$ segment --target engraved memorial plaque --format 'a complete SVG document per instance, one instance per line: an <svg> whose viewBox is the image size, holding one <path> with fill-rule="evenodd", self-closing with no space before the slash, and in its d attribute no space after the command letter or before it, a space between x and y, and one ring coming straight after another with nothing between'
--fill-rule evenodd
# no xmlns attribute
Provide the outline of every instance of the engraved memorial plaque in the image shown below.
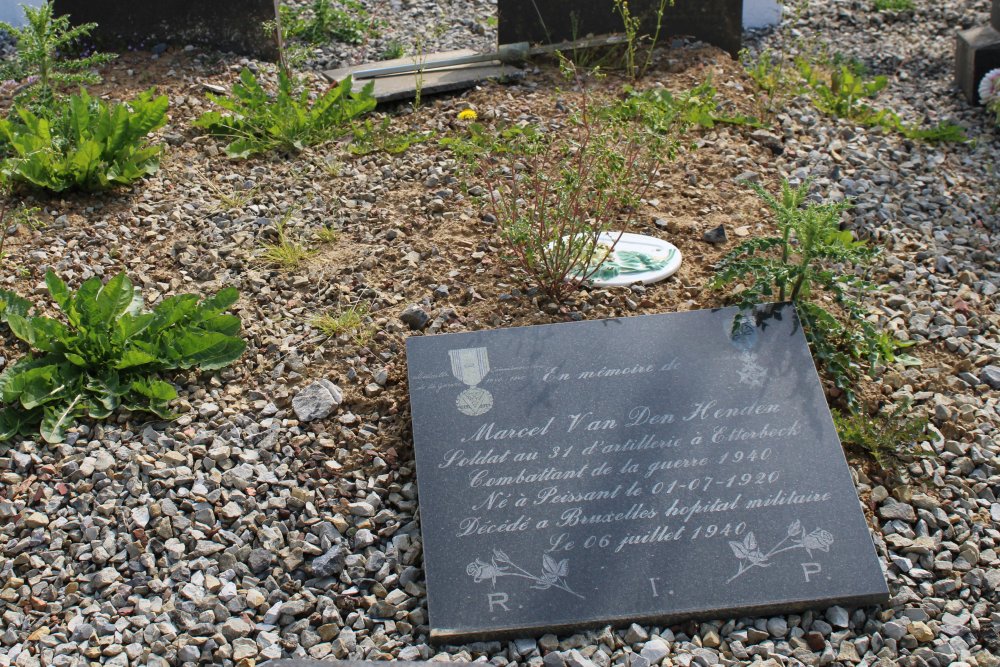
<svg viewBox="0 0 1000 667"><path fill-rule="evenodd" d="M638 622L662 624L688 619L789 612L838 604L865 605L888 599L887 587L805 338L791 305L776 305L741 314L736 308L409 338L407 352L431 636L438 641L568 630L584 626Z"/></svg>

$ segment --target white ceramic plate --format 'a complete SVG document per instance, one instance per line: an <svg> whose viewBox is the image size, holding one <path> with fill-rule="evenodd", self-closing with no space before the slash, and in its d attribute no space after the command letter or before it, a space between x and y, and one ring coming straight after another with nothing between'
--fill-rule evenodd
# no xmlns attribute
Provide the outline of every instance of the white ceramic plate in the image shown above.
<svg viewBox="0 0 1000 667"><path fill-rule="evenodd" d="M682 255L679 249L671 243L651 236L629 233L622 234L615 247L615 252L622 251L640 252L653 259L660 260L666 259L667 263L660 269L634 273L621 274L610 278L603 279L595 277L590 281L595 285L603 287L626 286L637 283L650 284L662 281L677 272L682 262ZM599 238L601 243L613 244L619 237L619 232L604 232Z"/></svg>

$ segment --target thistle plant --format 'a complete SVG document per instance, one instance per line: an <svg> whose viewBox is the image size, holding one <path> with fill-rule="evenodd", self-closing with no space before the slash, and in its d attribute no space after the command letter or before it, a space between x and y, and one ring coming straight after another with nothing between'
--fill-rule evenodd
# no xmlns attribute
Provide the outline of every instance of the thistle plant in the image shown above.
<svg viewBox="0 0 1000 667"><path fill-rule="evenodd" d="M848 270L849 266L863 271L877 254L877 250L853 238L852 232L839 229L842 214L851 207L846 203L805 203L809 182L793 188L786 181L777 197L755 184L750 185L774 214L779 235L751 239L739 245L722 259L710 284L716 289L739 283L744 286L733 298L742 308L749 308L761 302L774 300L794 302L817 364L843 396L848 407L853 411L857 406L855 385L864 366L872 373L882 364L894 361L916 361L896 353L909 344L897 340L870 322L862 298L879 287ZM831 299L836 308L825 306Z"/></svg>
<svg viewBox="0 0 1000 667"><path fill-rule="evenodd" d="M53 2L48 0L37 9L23 4L26 25L21 29L0 21L0 29L14 36L17 43L16 57L0 66L0 79L20 82L17 98L21 100L38 99L42 101L52 98L59 87L76 87L100 82L101 78L94 70L116 58L115 54L95 52L75 58L66 56L81 38L87 37L98 24L92 22L72 27L69 16L55 16Z"/></svg>

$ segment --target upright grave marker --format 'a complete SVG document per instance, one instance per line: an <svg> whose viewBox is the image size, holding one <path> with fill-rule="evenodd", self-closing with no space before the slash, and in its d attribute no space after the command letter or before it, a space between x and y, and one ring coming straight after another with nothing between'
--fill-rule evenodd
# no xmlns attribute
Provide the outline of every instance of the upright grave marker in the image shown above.
<svg viewBox="0 0 1000 667"><path fill-rule="evenodd" d="M275 0L163 0L147 1L107 0L55 0L55 9L58 14L69 14L74 24L95 22L99 25L92 35L97 42L117 46L132 46L149 48L159 43L179 45L196 44L224 51L231 51L266 58L277 58L277 49L274 38L264 30L264 23L275 21Z"/></svg>
<svg viewBox="0 0 1000 667"><path fill-rule="evenodd" d="M551 44L583 38L589 34L600 35L623 32L623 23L610 0L596 2L590 0L498 0L498 40L500 44L527 42ZM743 0L679 0L672 6L666 6L663 16L661 38L680 35L690 35L721 48L735 56L742 47ZM656 14L660 6L660 0L631 0L630 7L633 16L641 18L641 34L653 34L656 29Z"/></svg>
<svg viewBox="0 0 1000 667"><path fill-rule="evenodd" d="M992 0L990 24L961 31L956 35L956 82L962 91L968 102L974 104L983 102L979 98L979 85L986 73L996 68L1000 68L1000 0Z"/></svg>
<svg viewBox="0 0 1000 667"><path fill-rule="evenodd" d="M886 600L888 592L814 365L792 306L771 306L735 323L737 308L412 338L407 350L431 634L436 641L567 630L580 626L642 622L666 623L689 618L775 613L837 604L858 605Z"/></svg>

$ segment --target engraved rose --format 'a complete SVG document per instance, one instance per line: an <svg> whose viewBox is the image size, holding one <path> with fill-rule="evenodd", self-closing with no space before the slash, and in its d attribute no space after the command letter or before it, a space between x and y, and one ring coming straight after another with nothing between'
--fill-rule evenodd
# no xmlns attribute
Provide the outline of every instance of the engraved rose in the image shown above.
<svg viewBox="0 0 1000 667"><path fill-rule="evenodd" d="M811 556L813 550L818 551L828 552L834 540L833 535L825 530L817 529L812 532L804 536L802 540L802 544Z"/></svg>
<svg viewBox="0 0 1000 667"><path fill-rule="evenodd" d="M478 559L467 566L467 574L473 577L475 582L478 583L484 580L489 579L495 585L497 577L502 575L502 570L493 564L485 563Z"/></svg>
<svg viewBox="0 0 1000 667"><path fill-rule="evenodd" d="M517 577L530 580L534 589L545 590L552 588L560 589L581 599L586 599L571 589L566 579L569 571L569 559L557 561L548 554L542 554L542 575L536 575L515 564L505 552L499 549L494 549L489 563L477 559L467 565L466 572L477 583L487 580L491 581L495 588L497 577Z"/></svg>
<svg viewBox="0 0 1000 667"><path fill-rule="evenodd" d="M730 583L751 569L758 567L763 568L769 567L772 563L771 559L782 553L798 549L805 549L811 558L814 551L829 552L830 548L834 541L833 535L829 532L819 528L807 533L800 520L795 520L787 528L785 536L766 552L760 547L753 532L749 532L742 540L728 542L739 563L738 571L726 583Z"/></svg>

